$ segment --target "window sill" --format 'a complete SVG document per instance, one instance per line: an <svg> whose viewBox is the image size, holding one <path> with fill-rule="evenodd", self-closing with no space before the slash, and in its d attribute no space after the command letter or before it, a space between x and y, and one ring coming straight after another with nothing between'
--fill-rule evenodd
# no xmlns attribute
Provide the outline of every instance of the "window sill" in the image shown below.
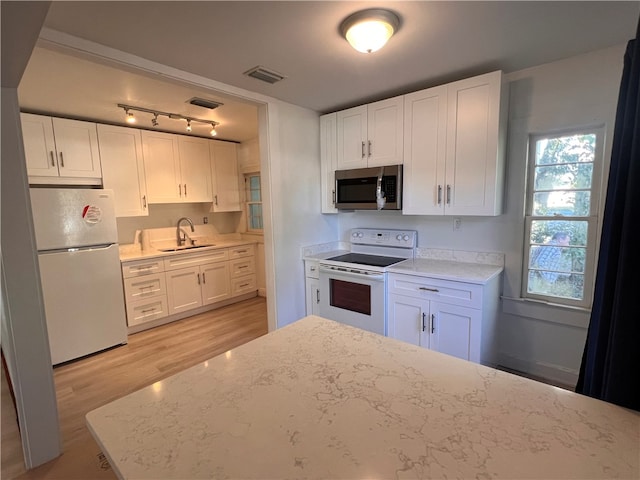
<svg viewBox="0 0 640 480"><path fill-rule="evenodd" d="M503 313L540 320L548 322L586 329L589 323L591 310L586 308L561 305L538 300L507 297L502 296L502 309Z"/></svg>

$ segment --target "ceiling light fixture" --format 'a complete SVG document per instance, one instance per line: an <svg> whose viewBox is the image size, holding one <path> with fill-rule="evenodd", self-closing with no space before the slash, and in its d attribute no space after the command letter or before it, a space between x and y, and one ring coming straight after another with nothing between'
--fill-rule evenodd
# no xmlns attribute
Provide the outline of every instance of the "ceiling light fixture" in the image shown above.
<svg viewBox="0 0 640 480"><path fill-rule="evenodd" d="M136 123L136 119L134 113L132 112L127 108L126 110L125 108L126 118L126 122L132 124L132 123Z"/></svg>
<svg viewBox="0 0 640 480"><path fill-rule="evenodd" d="M210 125L212 128L210 132L211 136L217 135L216 128L219 124L218 122L210 120L184 116L180 114L166 112L150 109L123 104L117 104L118 107L124 109L127 123L136 123L136 118L132 111L147 113L153 115L151 122L152 126L156 127L159 125L158 116L164 116L173 119L184 120L187 122L186 131L191 133L192 129L192 122L200 123Z"/></svg>
<svg viewBox="0 0 640 480"><path fill-rule="evenodd" d="M400 18L393 11L382 9L369 9L356 12L349 16L341 23L340 28L341 33L354 49L363 53L371 53L376 51L383 47L394 33L399 29L400 23Z"/></svg>

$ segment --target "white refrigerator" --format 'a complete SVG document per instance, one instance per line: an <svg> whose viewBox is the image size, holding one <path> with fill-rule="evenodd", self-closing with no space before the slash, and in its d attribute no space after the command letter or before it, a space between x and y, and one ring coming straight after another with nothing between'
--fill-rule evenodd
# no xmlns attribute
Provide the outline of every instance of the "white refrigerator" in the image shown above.
<svg viewBox="0 0 640 480"><path fill-rule="evenodd" d="M65 362L127 342L126 320L113 197L113 191L103 189L47 188L31 188L30 192L48 334L53 365Z"/></svg>

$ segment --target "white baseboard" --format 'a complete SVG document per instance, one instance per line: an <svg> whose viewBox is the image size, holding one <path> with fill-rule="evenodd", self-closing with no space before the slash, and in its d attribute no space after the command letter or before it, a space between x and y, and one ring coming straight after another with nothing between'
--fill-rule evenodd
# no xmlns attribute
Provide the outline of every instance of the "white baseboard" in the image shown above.
<svg viewBox="0 0 640 480"><path fill-rule="evenodd" d="M506 369L521 373L528 377L547 383L565 388L570 390L574 390L579 375L579 371L559 365L555 365L542 362L533 361L508 355L501 352L499 355L499 367L506 367Z"/></svg>

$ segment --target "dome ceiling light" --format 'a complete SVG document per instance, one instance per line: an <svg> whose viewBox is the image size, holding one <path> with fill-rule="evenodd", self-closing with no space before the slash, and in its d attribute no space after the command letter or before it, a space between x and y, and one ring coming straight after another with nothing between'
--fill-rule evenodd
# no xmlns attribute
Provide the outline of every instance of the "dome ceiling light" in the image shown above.
<svg viewBox="0 0 640 480"><path fill-rule="evenodd" d="M349 16L341 23L340 28L341 33L354 49L363 53L371 53L376 51L383 47L395 32L399 29L400 23L400 18L393 11L382 9L369 9L356 12Z"/></svg>

